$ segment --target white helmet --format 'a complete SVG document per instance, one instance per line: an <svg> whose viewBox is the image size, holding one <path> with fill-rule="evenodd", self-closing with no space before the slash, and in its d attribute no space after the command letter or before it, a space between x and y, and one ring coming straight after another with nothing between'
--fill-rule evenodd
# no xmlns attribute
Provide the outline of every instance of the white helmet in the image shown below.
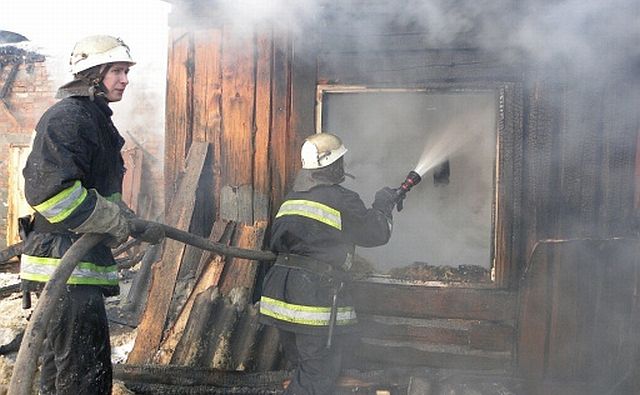
<svg viewBox="0 0 640 395"><path fill-rule="evenodd" d="M95 66L109 63L124 62L134 65L135 63L132 59L129 52L129 48L121 39L106 35L96 35L83 38L75 44L70 59L71 71L74 75Z"/></svg>
<svg viewBox="0 0 640 395"><path fill-rule="evenodd" d="M323 168L333 163L343 156L347 151L339 137L329 133L317 133L306 138L301 150L302 169L316 169Z"/></svg>

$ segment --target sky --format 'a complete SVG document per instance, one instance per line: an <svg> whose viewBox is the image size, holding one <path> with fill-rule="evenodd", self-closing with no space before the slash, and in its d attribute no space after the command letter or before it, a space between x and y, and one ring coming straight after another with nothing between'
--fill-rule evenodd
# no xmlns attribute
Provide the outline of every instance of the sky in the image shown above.
<svg viewBox="0 0 640 395"><path fill-rule="evenodd" d="M163 125L166 76L168 29L167 21L171 6L168 2L157 0L62 0L58 1L44 0L0 0L0 29L15 32L27 37L38 52L48 56L49 70L52 78L57 86L71 79L68 63L70 53L76 41L88 35L107 34L122 38L130 48L132 56L137 63L130 71L130 84L122 102L113 104L114 120L121 131L138 128L144 124L151 125L156 130ZM136 122L127 109L133 109L133 103L139 103L142 96L150 109L150 119Z"/></svg>

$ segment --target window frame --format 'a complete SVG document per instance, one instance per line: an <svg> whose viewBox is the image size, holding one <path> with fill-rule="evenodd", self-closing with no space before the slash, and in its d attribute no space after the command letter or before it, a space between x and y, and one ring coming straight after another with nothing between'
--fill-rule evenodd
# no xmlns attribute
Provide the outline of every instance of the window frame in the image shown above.
<svg viewBox="0 0 640 395"><path fill-rule="evenodd" d="M316 84L315 119L315 132L319 134L322 130L323 98L325 93L372 93L381 92L385 93L440 92L455 92L494 91L496 95L496 150L494 170L494 193L491 211L491 245L490 249L492 286L496 288L515 288L521 265L521 219L521 193L523 124L521 111L523 107L522 98L522 88L519 83L507 82L488 82L484 83L435 83L422 86L384 86L329 84Z"/></svg>

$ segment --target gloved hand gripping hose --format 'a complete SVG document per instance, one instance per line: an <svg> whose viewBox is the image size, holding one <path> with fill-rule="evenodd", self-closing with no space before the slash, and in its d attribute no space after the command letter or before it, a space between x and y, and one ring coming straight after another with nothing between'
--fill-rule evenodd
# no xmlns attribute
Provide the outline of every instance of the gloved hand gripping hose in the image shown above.
<svg viewBox="0 0 640 395"><path fill-rule="evenodd" d="M96 245L109 236L105 234L86 233L69 248L62 258L58 266L45 286L27 326L14 367L9 387L8 395L30 395L39 357L41 352L46 329L51 317L55 303L61 296L64 291L66 282L81 259ZM260 261L272 261L276 259L276 255L272 252L237 248L214 242L204 238L167 225L138 219L131 220L130 226L141 233L150 226L161 226L164 230L166 237L206 250L229 256Z"/></svg>

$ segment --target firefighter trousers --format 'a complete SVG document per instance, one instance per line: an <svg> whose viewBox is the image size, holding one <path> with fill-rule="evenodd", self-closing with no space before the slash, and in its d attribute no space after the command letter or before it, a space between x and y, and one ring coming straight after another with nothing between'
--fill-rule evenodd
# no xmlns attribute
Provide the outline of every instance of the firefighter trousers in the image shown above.
<svg viewBox="0 0 640 395"><path fill-rule="evenodd" d="M43 354L40 384L40 394L45 395L105 395L111 393L112 383L112 369L108 322L105 309L103 294L99 287L91 286L68 286L64 296L57 301L51 320L47 328Z"/></svg>
<svg viewBox="0 0 640 395"><path fill-rule="evenodd" d="M295 367L291 381L284 393L286 395L331 395L335 393L334 388L342 366L342 353L346 342L345 335L338 335L333 337L333 344L330 349L326 349L327 336L303 334L280 330L280 338L286 357Z"/></svg>

